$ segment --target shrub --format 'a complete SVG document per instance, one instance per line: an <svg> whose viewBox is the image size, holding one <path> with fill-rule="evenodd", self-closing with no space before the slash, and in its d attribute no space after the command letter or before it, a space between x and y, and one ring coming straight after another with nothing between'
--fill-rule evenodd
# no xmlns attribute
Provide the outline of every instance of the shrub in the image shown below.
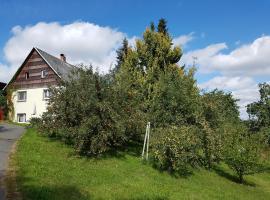
<svg viewBox="0 0 270 200"><path fill-rule="evenodd" d="M152 153L154 164L157 167L162 170L167 170L170 172L176 172L183 175L187 174L191 172L193 167L199 166L199 150L200 142L197 136L198 129L194 127L190 126L184 126L182 127L178 127L162 128L155 131L153 140L152 149Z"/></svg>
<svg viewBox="0 0 270 200"><path fill-rule="evenodd" d="M259 135L263 135L262 136L263 141L262 142L267 144L270 145L270 127L265 127L261 128L261 129L258 133Z"/></svg>
<svg viewBox="0 0 270 200"><path fill-rule="evenodd" d="M56 137L64 141L69 144L73 145L77 152L81 154L98 156L108 151L114 150L115 148L126 144L131 137L135 138L136 132L131 135L124 124L126 119L122 114L123 111L119 107L119 103L116 92L112 87L110 77L98 74L93 72L92 68L81 68L75 70L68 81L63 82L61 87L55 88L51 88L52 95L49 102L48 111L43 114L42 121L38 129L43 133L51 137ZM135 119L132 122L133 127L138 127L141 125L137 125Z"/></svg>
<svg viewBox="0 0 270 200"><path fill-rule="evenodd" d="M213 166L213 164L219 162L221 159L221 150L222 146L221 133L219 129L214 129L210 127L208 122L205 120L201 120L198 125L198 126L200 130L198 134L198 137L200 141L201 146L200 147L202 151L202 154L200 159L203 166L207 168L207 169L211 169Z"/></svg>
<svg viewBox="0 0 270 200"><path fill-rule="evenodd" d="M36 127L34 128L40 127L40 126L42 122L41 118L36 117L32 117L29 122L31 127Z"/></svg>
<svg viewBox="0 0 270 200"><path fill-rule="evenodd" d="M224 154L224 158L225 162L237 175L240 183L243 183L244 179L243 176L260 172L264 170L263 163L261 159L262 151L262 146L260 143L261 139L256 135L248 135L246 127L240 126L235 128L231 127L231 134L227 135L225 142Z"/></svg>
<svg viewBox="0 0 270 200"><path fill-rule="evenodd" d="M5 95L3 90L0 90L0 110L1 108L4 112L6 118L7 116L9 111L7 101L7 96Z"/></svg>
<svg viewBox="0 0 270 200"><path fill-rule="evenodd" d="M231 128L235 122L236 123L240 121L238 108L236 99L234 99L231 93L226 93L222 91L216 89L209 92L204 92L201 97L202 115L198 118L197 122L198 128L199 126L201 131L200 134L200 138L202 142L203 156L202 160L204 165L209 169L213 167L213 164L218 163L222 158L222 150L224 143L223 141L224 137L224 129Z"/></svg>

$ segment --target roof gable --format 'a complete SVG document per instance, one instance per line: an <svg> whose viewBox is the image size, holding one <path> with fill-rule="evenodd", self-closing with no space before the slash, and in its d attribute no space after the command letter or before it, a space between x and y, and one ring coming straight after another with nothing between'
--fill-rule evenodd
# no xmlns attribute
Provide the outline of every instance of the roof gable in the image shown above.
<svg viewBox="0 0 270 200"><path fill-rule="evenodd" d="M34 48L47 63L55 72L59 77L64 79L64 80L68 79L68 76L71 71L76 67L72 65L66 62L65 62L58 58L49 54L46 52L37 48Z"/></svg>
<svg viewBox="0 0 270 200"><path fill-rule="evenodd" d="M69 73L76 67L72 65L61 60L60 59L53 56L44 51L37 48L33 48L28 55L9 82L3 89L4 90L5 90L7 86L11 84L19 75L22 69L27 63L29 59L35 53L33 52L37 52L38 54L44 61L54 72L57 76L58 77L61 79L67 80L68 78Z"/></svg>

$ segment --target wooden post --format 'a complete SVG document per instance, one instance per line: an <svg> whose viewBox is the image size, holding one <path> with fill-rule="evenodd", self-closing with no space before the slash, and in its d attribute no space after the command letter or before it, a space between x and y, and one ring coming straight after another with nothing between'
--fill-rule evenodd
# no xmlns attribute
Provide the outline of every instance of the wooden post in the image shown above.
<svg viewBox="0 0 270 200"><path fill-rule="evenodd" d="M145 149L146 146L146 160L148 160L149 143L150 135L150 122L148 122L146 127L146 131L145 135L143 148L142 155L142 159L144 159Z"/></svg>
<svg viewBox="0 0 270 200"><path fill-rule="evenodd" d="M146 160L148 160L148 154L149 146L150 132L150 122L148 122L148 129L147 142L147 147L146 156Z"/></svg>
<svg viewBox="0 0 270 200"><path fill-rule="evenodd" d="M142 160L144 157L145 147L147 138L148 126L148 125L147 123L146 131L145 135L143 148L142 155Z"/></svg>

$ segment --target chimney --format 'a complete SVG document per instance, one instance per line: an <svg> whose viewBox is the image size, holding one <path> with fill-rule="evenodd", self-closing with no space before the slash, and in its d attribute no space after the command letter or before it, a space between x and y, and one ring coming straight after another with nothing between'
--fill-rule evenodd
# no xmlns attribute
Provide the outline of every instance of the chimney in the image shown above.
<svg viewBox="0 0 270 200"><path fill-rule="evenodd" d="M66 62L66 58L64 54L60 54L60 59L65 62Z"/></svg>

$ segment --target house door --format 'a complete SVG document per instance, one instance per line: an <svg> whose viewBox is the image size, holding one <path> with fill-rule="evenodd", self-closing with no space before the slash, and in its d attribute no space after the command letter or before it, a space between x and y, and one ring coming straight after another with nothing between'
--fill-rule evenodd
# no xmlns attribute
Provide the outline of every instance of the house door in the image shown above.
<svg viewBox="0 0 270 200"><path fill-rule="evenodd" d="M0 108L0 121L3 120L4 120L4 112L2 108Z"/></svg>

